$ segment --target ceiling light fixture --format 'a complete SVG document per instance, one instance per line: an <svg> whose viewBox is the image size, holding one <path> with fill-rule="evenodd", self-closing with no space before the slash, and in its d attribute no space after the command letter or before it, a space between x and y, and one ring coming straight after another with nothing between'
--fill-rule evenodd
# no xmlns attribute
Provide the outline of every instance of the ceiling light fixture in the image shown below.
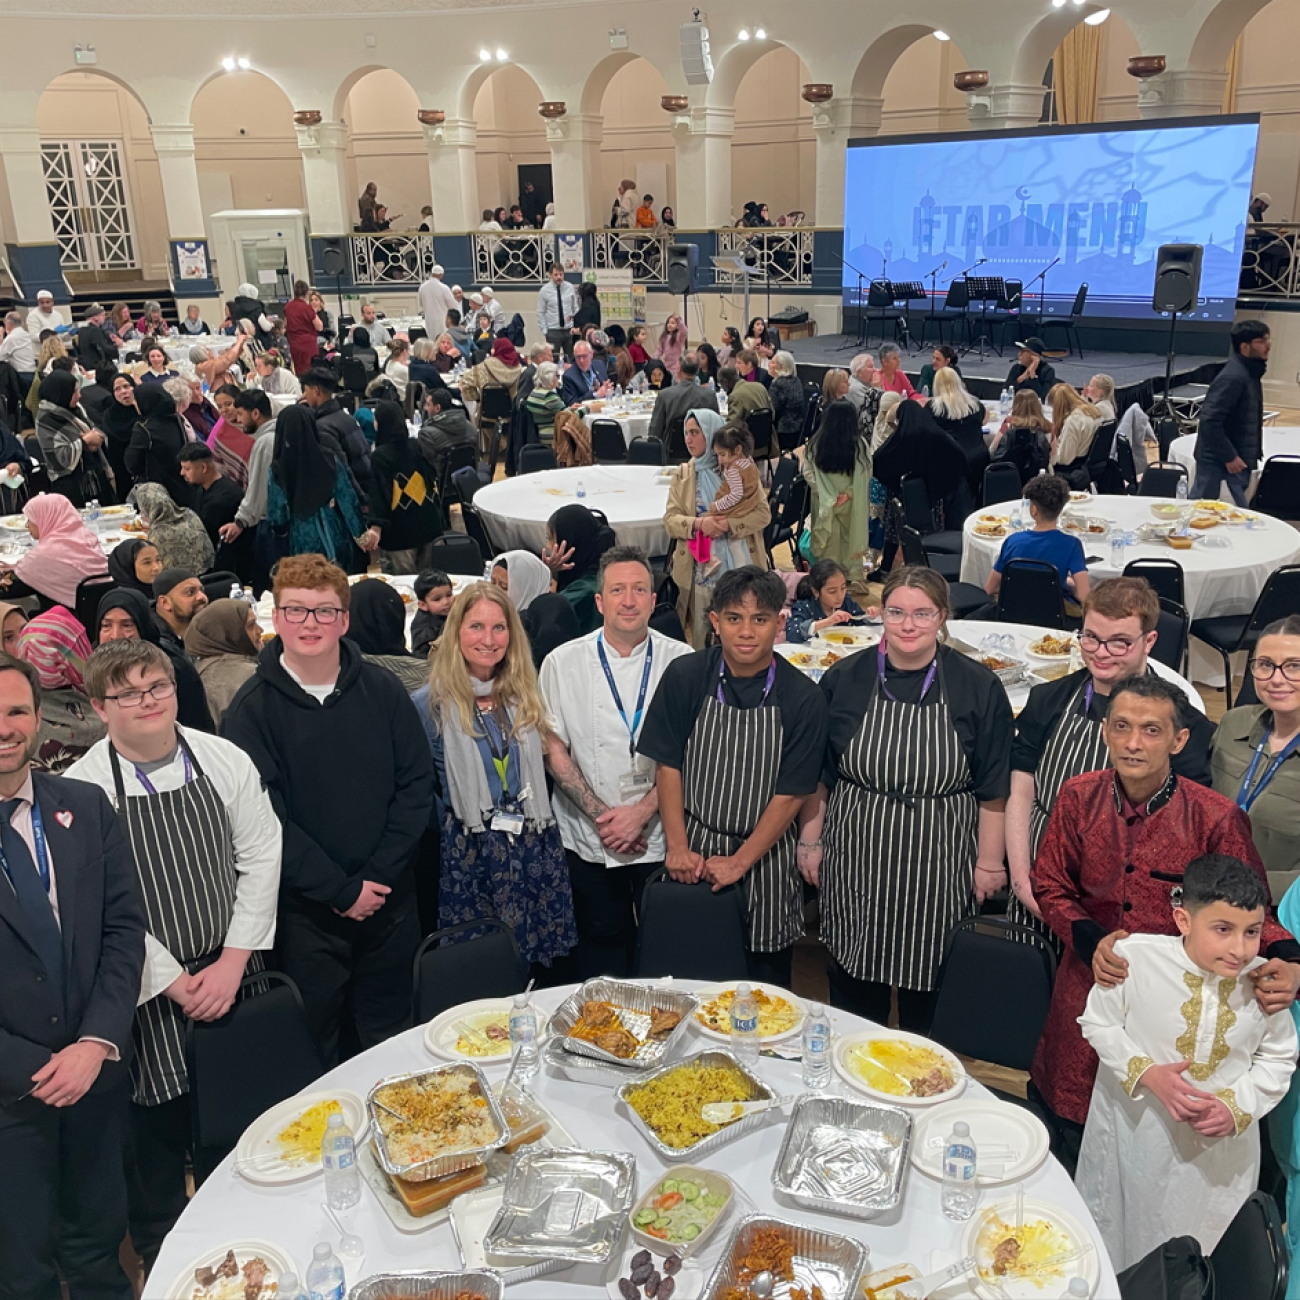
<svg viewBox="0 0 1300 1300"><path fill-rule="evenodd" d="M742 28L738 34L738 39L742 41L747 41L751 38L748 29Z"/></svg>
<svg viewBox="0 0 1300 1300"><path fill-rule="evenodd" d="M1106 21L1110 14L1110 9L1102 9L1091 14L1084 19L1084 24L1092 26L1096 26L1100 25Z"/></svg>
<svg viewBox="0 0 1300 1300"><path fill-rule="evenodd" d="M1061 8L1066 4L1067 0L1052 0L1052 8Z"/></svg>
<svg viewBox="0 0 1300 1300"><path fill-rule="evenodd" d="M236 59L232 56L226 56L222 61L222 66L225 71L232 72L237 68Z"/></svg>
<svg viewBox="0 0 1300 1300"><path fill-rule="evenodd" d="M237 61L238 67L242 70L248 70L252 67L249 59L245 57L240 57Z"/></svg>
<svg viewBox="0 0 1300 1300"><path fill-rule="evenodd" d="M496 60L499 62L505 62L509 58L508 53L502 48L498 47L495 53Z"/></svg>
<svg viewBox="0 0 1300 1300"><path fill-rule="evenodd" d="M767 39L767 35L764 29L760 27L756 29L754 34L756 39L761 41Z"/></svg>
<svg viewBox="0 0 1300 1300"><path fill-rule="evenodd" d="M479 54L480 62L486 62L491 61L492 55L490 51L486 49L480 49Z"/></svg>
<svg viewBox="0 0 1300 1300"><path fill-rule="evenodd" d="M941 30L935 30L933 33L934 38L939 41L944 42L950 41L951 37L945 32Z"/></svg>

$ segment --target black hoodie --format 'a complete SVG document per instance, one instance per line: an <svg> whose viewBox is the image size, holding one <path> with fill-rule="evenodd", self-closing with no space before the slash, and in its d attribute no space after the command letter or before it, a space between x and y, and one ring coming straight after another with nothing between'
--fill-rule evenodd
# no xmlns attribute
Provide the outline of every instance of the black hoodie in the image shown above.
<svg viewBox="0 0 1300 1300"><path fill-rule="evenodd" d="M432 765L427 739L413 703L395 676L364 661L355 645L340 641L340 672L333 694L320 704L287 673L281 662L282 644L277 638L261 651L256 673L241 687L224 715L220 733L249 753L267 786L284 831L281 904L306 913L324 907L345 911L355 902L365 879L393 887L395 896L414 886L408 864L429 818L433 797Z"/></svg>

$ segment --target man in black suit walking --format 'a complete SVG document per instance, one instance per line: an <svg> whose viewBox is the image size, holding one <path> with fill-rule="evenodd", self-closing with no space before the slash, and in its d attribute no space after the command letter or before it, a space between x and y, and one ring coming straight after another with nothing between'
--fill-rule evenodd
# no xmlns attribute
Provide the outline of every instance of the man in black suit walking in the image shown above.
<svg viewBox="0 0 1300 1300"><path fill-rule="evenodd" d="M9 1300L60 1300L60 1271L75 1300L131 1300L133 1289L117 1258L127 1223L123 1154L131 1036L144 956L144 917L131 850L109 801L98 787L30 771L40 729L40 686L33 667L7 654L0 654L0 985L0 1297Z"/></svg>

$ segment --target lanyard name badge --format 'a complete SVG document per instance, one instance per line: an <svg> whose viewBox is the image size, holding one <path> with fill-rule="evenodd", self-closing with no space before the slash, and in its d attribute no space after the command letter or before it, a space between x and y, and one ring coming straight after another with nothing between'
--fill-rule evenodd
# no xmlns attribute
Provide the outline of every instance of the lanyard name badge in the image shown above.
<svg viewBox="0 0 1300 1300"><path fill-rule="evenodd" d="M1271 781L1284 761L1300 748L1300 735L1296 736L1275 756L1255 785L1255 778L1272 734L1272 726L1265 730L1264 735L1256 749L1236 797L1236 803L1243 811L1248 813L1256 800Z"/></svg>
<svg viewBox="0 0 1300 1300"><path fill-rule="evenodd" d="M138 782L149 796L156 796L158 792L145 772L137 766L133 769ZM182 755L184 771L183 784L187 785L194 780L194 771L188 751L182 747Z"/></svg>
<svg viewBox="0 0 1300 1300"><path fill-rule="evenodd" d="M31 808L31 822L33 839L35 847L35 863L38 875L48 897L51 889L51 877L48 852L41 814L39 807L34 801ZM12 884L12 875L7 859L0 849L0 865Z"/></svg>
<svg viewBox="0 0 1300 1300"><path fill-rule="evenodd" d="M878 645L878 676L881 689L886 697L893 702L899 702L889 689L886 680L887 654L886 643L883 638ZM918 703L924 699L929 689L936 679L938 660L937 656L931 663L923 682Z"/></svg>
<svg viewBox="0 0 1300 1300"><path fill-rule="evenodd" d="M652 641L647 639L644 665L633 717L629 720L621 699L603 644L603 632L596 641L598 656L616 708L629 734L628 744L629 770L619 776L619 791L621 800L629 801L643 797L653 786L652 764L637 759L635 741L641 725L652 667Z"/></svg>
<svg viewBox="0 0 1300 1300"><path fill-rule="evenodd" d="M767 672L764 688L757 707L763 707L774 685L776 673L774 658ZM726 670L725 659L720 665L716 695L717 702L721 704L727 704L724 692L724 675Z"/></svg>
<svg viewBox="0 0 1300 1300"><path fill-rule="evenodd" d="M493 728L476 705L475 709L476 719L480 723L501 787L501 793L489 827L495 831L503 831L512 836L521 834L524 828L524 818L520 810L510 811L501 805L508 799L508 779L510 755L509 742L504 739L500 750L495 740ZM519 792L522 800L527 790Z"/></svg>

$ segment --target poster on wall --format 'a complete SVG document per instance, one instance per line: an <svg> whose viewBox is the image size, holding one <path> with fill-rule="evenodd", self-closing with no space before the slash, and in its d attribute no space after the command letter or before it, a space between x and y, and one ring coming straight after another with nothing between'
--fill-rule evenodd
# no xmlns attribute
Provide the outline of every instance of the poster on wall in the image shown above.
<svg viewBox="0 0 1300 1300"><path fill-rule="evenodd" d="M620 321L633 322L643 320L645 309L645 290L634 285L631 268L619 269L603 269L585 272L583 279L595 283L603 321Z"/></svg>
<svg viewBox="0 0 1300 1300"><path fill-rule="evenodd" d="M205 243L197 241L179 242L175 245L178 275L181 280L205 280L210 278L207 248Z"/></svg>
<svg viewBox="0 0 1300 1300"><path fill-rule="evenodd" d="M560 234L556 236L558 247L558 260L561 267L566 273L583 271L584 267L583 236L579 234Z"/></svg>

